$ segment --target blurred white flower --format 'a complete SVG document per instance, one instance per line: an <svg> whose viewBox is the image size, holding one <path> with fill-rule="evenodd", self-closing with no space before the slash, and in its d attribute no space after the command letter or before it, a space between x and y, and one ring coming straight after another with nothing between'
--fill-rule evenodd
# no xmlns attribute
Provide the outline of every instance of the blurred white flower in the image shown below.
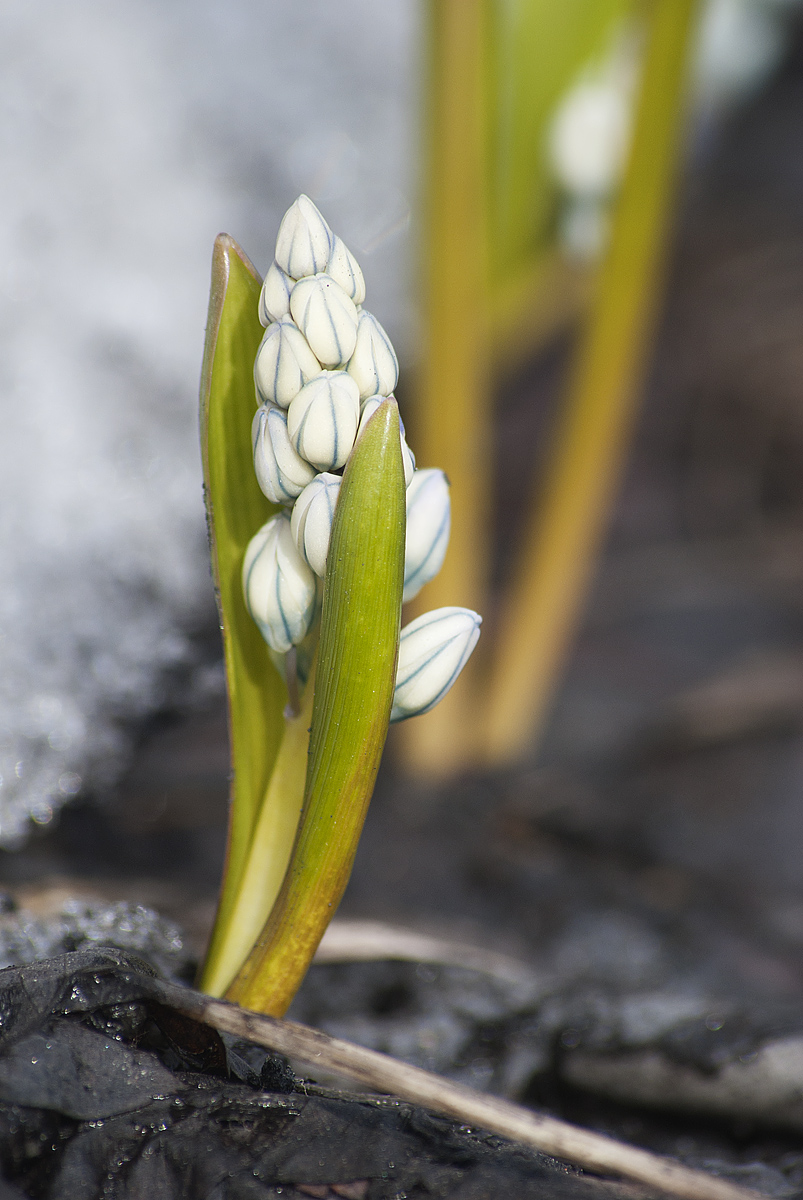
<svg viewBox="0 0 803 1200"><path fill-rule="evenodd" d="M288 409L288 432L297 452L320 471L331 471L344 465L353 446L359 421L359 395L356 383L345 371L324 371L301 389Z"/></svg>
<svg viewBox="0 0 803 1200"><path fill-rule="evenodd" d="M242 576L245 604L270 648L284 654L294 645L300 643L309 631L316 613L316 584L315 575L299 553L291 532L289 517L283 512L270 519L249 542L244 559Z"/></svg>
<svg viewBox="0 0 803 1200"><path fill-rule="evenodd" d="M252 441L255 472L260 488L267 498L276 503L288 503L299 495L315 476L315 470L296 451L290 439L287 428L287 416L284 410L272 405L258 408L252 424Z"/></svg>
<svg viewBox="0 0 803 1200"><path fill-rule="evenodd" d="M333 234L332 248L326 272L339 284L356 305L362 304L365 298L365 285L362 271L354 257L339 237Z"/></svg>
<svg viewBox="0 0 803 1200"><path fill-rule="evenodd" d="M398 362L391 342L381 325L371 313L363 309L359 315L355 346L346 368L358 385L362 399L378 394L389 397L398 382Z"/></svg>
<svg viewBox="0 0 803 1200"><path fill-rule="evenodd" d="M358 314L354 302L334 279L326 273L322 273L300 280L293 288L290 298L290 311L298 327L306 339L312 351L325 367L336 367L347 363L353 354L357 339Z"/></svg>
<svg viewBox="0 0 803 1200"><path fill-rule="evenodd" d="M594 260L604 250L609 230L608 209L622 177L630 145L635 97L642 58L641 40L634 24L626 20L615 27L606 52L586 64L559 101L548 129L548 155L553 173L564 193L558 224L558 235L565 251L572 257L582 261Z"/></svg>
<svg viewBox="0 0 803 1200"><path fill-rule="evenodd" d="M400 418L400 439L403 465L405 476L405 486L409 487L415 471L415 458L406 441L403 423ZM361 435L367 423L374 414L379 406L387 397L380 395L367 398L361 405L361 414L357 437Z"/></svg>
<svg viewBox="0 0 803 1200"><path fill-rule="evenodd" d="M331 250L332 240L331 230L315 205L307 196L301 194L282 219L276 242L275 259L279 267L294 280L326 270Z"/></svg>
<svg viewBox="0 0 803 1200"><path fill-rule="evenodd" d="M563 187L573 195L607 197L619 183L629 143L631 122L631 96L627 78L620 80L614 76L603 79L579 81L564 97L554 117L550 133L551 160L556 177Z"/></svg>
<svg viewBox="0 0 803 1200"><path fill-rule="evenodd" d="M295 281L283 272L275 261L269 267L264 279L260 296L258 312L260 323L266 327L273 321L278 321L289 315L289 296Z"/></svg>
<svg viewBox="0 0 803 1200"><path fill-rule="evenodd" d="M260 401L264 403L272 402L283 408L287 407L305 384L321 373L322 368L303 335L289 316L268 326L257 353L254 370L255 385Z"/></svg>
<svg viewBox="0 0 803 1200"><path fill-rule="evenodd" d="M482 618L472 610L456 607L444 607L424 614L407 625L401 632L396 682L390 721L394 722L427 712L439 702L455 682L477 643Z"/></svg>
<svg viewBox="0 0 803 1200"><path fill-rule="evenodd" d="M339 476L329 473L323 473L316 476L300 494L293 508L291 519L291 530L298 549L315 573L322 578L325 574L327 556L333 519L342 480Z"/></svg>
<svg viewBox="0 0 803 1200"><path fill-rule="evenodd" d="M416 470L407 491L407 515L403 603L411 600L440 570L447 550L450 530L450 505L449 484L444 472L438 469Z"/></svg>

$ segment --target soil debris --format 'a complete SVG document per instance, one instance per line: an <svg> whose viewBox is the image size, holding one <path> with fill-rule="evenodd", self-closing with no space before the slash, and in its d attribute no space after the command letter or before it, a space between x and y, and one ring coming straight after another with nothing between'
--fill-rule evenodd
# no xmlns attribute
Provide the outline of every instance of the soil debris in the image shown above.
<svg viewBox="0 0 803 1200"><path fill-rule="evenodd" d="M387 1097L335 1094L293 1078L291 1092L285 1063L254 1070L254 1047L227 1045L213 1032L154 1001L154 969L130 953L99 947L0 972L0 1171L22 1197L72 1200L139 1200L143 1196L251 1200L264 1197L339 1196L344 1200L390 1200L395 1198L511 1196L571 1200L632 1196L632 1189L595 1180L558 1162ZM285 1090L265 1091L263 1080L275 1080L277 1071Z"/></svg>

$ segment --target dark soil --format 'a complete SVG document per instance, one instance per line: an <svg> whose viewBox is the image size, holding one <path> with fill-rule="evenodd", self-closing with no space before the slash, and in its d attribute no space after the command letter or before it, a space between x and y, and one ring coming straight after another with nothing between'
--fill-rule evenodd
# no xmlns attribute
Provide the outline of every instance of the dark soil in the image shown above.
<svg viewBox="0 0 803 1200"><path fill-rule="evenodd" d="M593 1180L550 1159L388 1098L329 1093L297 1078L282 1060L254 1052L255 1048L224 1041L212 1031L179 1015L154 998L153 973L143 961L110 950L80 951L0 975L0 1010L3 1032L0 1053L0 1161L6 1179L15 1181L0 1196L56 1197L60 1200L140 1200L144 1197L243 1200L310 1196L365 1200L498 1196L547 1197L559 1200L625 1199L629 1190Z"/></svg>

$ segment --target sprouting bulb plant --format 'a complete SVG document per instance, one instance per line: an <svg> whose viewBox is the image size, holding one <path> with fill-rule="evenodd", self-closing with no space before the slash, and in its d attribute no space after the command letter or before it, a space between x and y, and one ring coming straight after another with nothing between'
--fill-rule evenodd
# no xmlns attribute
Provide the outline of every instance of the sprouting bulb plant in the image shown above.
<svg viewBox="0 0 803 1200"><path fill-rule="evenodd" d="M229 239L222 249L228 274L216 295L214 268L204 385L205 465L213 551L229 680L234 778L227 866L216 925L200 983L208 990L275 1016L285 1013L346 886L390 721L404 720L433 708L454 683L478 640L481 617L465 608L436 609L400 629L401 606L438 573L446 552L450 519L449 483L441 470L417 470L393 394L399 367L390 339L376 318L363 307L366 286L358 262L305 195L284 214L273 261L257 292L257 277ZM239 475L245 429L244 389L238 389L237 416L213 408L214 397L253 374L248 454L257 491ZM253 522L247 535L235 512L240 494ZM223 333L233 356L215 376ZM250 363L232 349L239 340L255 346ZM252 630L267 644L268 655L256 653ZM229 468L214 472L212 446ZM259 728L272 749L266 754L256 743ZM242 592L234 591L232 567L239 571ZM262 763L258 779L248 756ZM221 570L222 549L232 550Z"/></svg>

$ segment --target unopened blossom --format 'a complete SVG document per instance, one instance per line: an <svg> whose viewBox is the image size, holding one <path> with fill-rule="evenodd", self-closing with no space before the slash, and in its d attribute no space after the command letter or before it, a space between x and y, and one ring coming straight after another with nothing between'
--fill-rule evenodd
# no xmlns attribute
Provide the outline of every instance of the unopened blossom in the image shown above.
<svg viewBox="0 0 803 1200"><path fill-rule="evenodd" d="M444 472L438 469L416 470L407 491L407 513L403 602L408 602L439 572L447 550L450 530L450 503L449 484Z"/></svg>
<svg viewBox="0 0 803 1200"><path fill-rule="evenodd" d="M291 532L289 517L283 512L267 521L248 544L243 565L242 579L246 605L268 646L276 652L285 653L302 641L311 628L316 609L316 580L312 571L299 553Z"/></svg>
<svg viewBox="0 0 803 1200"><path fill-rule="evenodd" d="M288 409L288 432L297 452L320 471L332 471L344 466L355 440L360 414L358 389L352 378L344 371L324 371L300 390Z"/></svg>
<svg viewBox="0 0 803 1200"><path fill-rule="evenodd" d="M258 408L252 424L252 441L255 472L260 488L267 498L274 502L283 504L293 501L315 477L314 468L298 455L290 439L287 428L287 416L285 411L273 405Z"/></svg>
<svg viewBox="0 0 803 1200"><path fill-rule="evenodd" d="M334 514L342 481L341 477L328 472L317 475L300 494L294 505L291 517L291 530L298 549L314 572L320 577L324 576Z"/></svg>
<svg viewBox="0 0 803 1200"><path fill-rule="evenodd" d="M307 196L302 194L287 211L281 223L276 241L275 260L283 272L295 280L326 270L331 250L332 240L331 230L315 205Z"/></svg>
<svg viewBox="0 0 803 1200"><path fill-rule="evenodd" d="M296 282L290 296L290 307L291 315L307 341L311 350L325 367L338 367L348 362L354 351L357 339L358 314L353 300L331 276L325 273L320 273Z"/></svg>
<svg viewBox="0 0 803 1200"><path fill-rule="evenodd" d="M398 362L391 341L383 328L372 314L363 309L360 313L354 350L348 362L347 369L358 384L362 400L377 394L389 397L398 382Z"/></svg>
<svg viewBox="0 0 803 1200"><path fill-rule="evenodd" d="M415 471L415 458L406 441L404 427L400 417L400 439L403 465L405 477L405 486L409 487ZM362 433L367 423L377 410L379 406L387 397L380 395L368 397L361 405L361 414L357 437Z"/></svg>
<svg viewBox="0 0 803 1200"><path fill-rule="evenodd" d="M361 308L366 288L360 267L340 238L333 234L312 202L302 195L285 216L277 242L276 257L265 278L259 301L259 316L266 329L254 368L259 408L253 423L254 465L260 488L269 499L286 506L286 511L265 524L248 546L243 572L246 602L281 670L288 666L277 657L302 642L318 618L321 592L316 580L325 576L333 523L345 466L356 439L396 386L399 366L389 337L374 316ZM477 642L481 618L466 608L442 608L418 618L402 629L391 721L397 721L432 709L451 687ZM399 417L399 439L407 493L407 512L403 601L411 599L440 569L447 548L450 524L449 484L442 470L417 470Z"/></svg>
<svg viewBox="0 0 803 1200"><path fill-rule="evenodd" d="M258 313L261 324L266 327L273 321L278 321L289 315L290 310L289 303L290 293L296 281L284 273L275 261L268 269L263 282L259 303Z"/></svg>
<svg viewBox="0 0 803 1200"><path fill-rule="evenodd" d="M268 326L258 349L254 369L255 386L260 400L264 403L272 402L286 409L303 386L320 373L322 368L306 340L291 318L287 317Z"/></svg>
<svg viewBox="0 0 803 1200"><path fill-rule="evenodd" d="M362 271L354 257L343 242L337 235L333 235L332 248L326 272L339 284L356 305L362 304L365 298L365 285Z"/></svg>
<svg viewBox="0 0 803 1200"><path fill-rule="evenodd" d="M424 614L407 625L401 631L396 683L390 720L394 722L427 712L436 705L451 688L471 654L479 638L481 617L471 610L457 607L444 607Z"/></svg>

